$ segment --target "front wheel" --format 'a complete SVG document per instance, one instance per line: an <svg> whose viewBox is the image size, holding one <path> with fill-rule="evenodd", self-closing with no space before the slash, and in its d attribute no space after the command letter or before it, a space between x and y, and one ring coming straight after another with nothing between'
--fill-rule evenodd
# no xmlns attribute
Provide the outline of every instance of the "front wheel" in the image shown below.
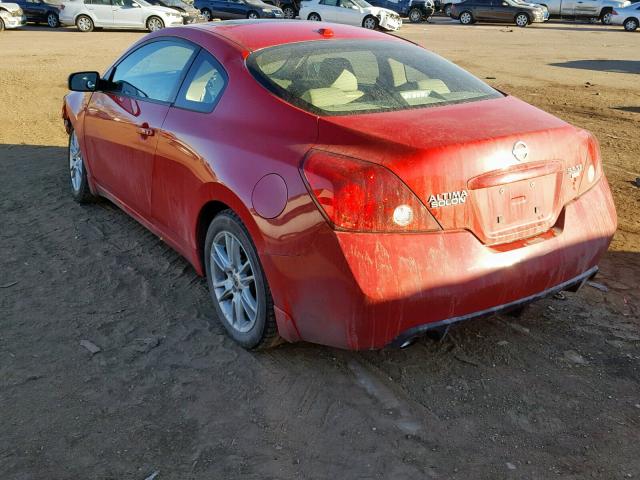
<svg viewBox="0 0 640 480"><path fill-rule="evenodd" d="M247 18L250 19L259 19L260 17L258 13L254 11L251 11L247 14Z"/></svg>
<svg viewBox="0 0 640 480"><path fill-rule="evenodd" d="M367 16L363 21L362 26L367 29L375 30L378 26L378 22L376 18L371 16Z"/></svg>
<svg viewBox="0 0 640 480"><path fill-rule="evenodd" d="M473 23L473 17L471 13L467 11L465 11L460 14L459 20L461 24L465 25L469 25Z"/></svg>
<svg viewBox="0 0 640 480"><path fill-rule="evenodd" d="M47 23L50 28L56 28L60 26L58 15L52 12L50 12L47 16Z"/></svg>
<svg viewBox="0 0 640 480"><path fill-rule="evenodd" d="M147 20L147 28L150 32L154 32L160 30L164 28L164 22L159 17L153 16Z"/></svg>
<svg viewBox="0 0 640 480"><path fill-rule="evenodd" d="M291 6L285 6L283 9L284 17L287 19L294 19L296 15L295 9Z"/></svg>
<svg viewBox="0 0 640 480"><path fill-rule="evenodd" d="M95 200L95 196L91 193L88 182L88 178L85 164L75 130L72 130L69 138L68 155L69 159L70 179L71 192L75 201L82 204L91 202Z"/></svg>
<svg viewBox="0 0 640 480"><path fill-rule="evenodd" d="M208 285L217 315L231 338L246 349L264 348L274 346L279 342L271 294L254 245L246 228L238 216L232 210L225 210L215 217L208 228L205 247L206 272Z"/></svg>
<svg viewBox="0 0 640 480"><path fill-rule="evenodd" d="M319 14L315 13L312 13L308 15L307 19L311 21L321 21L321 18Z"/></svg>
<svg viewBox="0 0 640 480"><path fill-rule="evenodd" d="M410 10L408 14L409 20L413 23L420 23L422 20L423 14L422 16L422 11L418 8L415 8L415 7Z"/></svg>
<svg viewBox="0 0 640 480"><path fill-rule="evenodd" d="M76 20L76 25L79 31L84 32L90 32L94 30L94 25L93 20L89 17L85 15L80 15Z"/></svg>
<svg viewBox="0 0 640 480"><path fill-rule="evenodd" d="M639 23L637 19L635 18L630 18L624 21L624 30L632 32L639 28Z"/></svg>
<svg viewBox="0 0 640 480"><path fill-rule="evenodd" d="M526 27L529 23L529 18L526 14L522 13L518 14L515 18L515 22L517 26L522 28Z"/></svg>

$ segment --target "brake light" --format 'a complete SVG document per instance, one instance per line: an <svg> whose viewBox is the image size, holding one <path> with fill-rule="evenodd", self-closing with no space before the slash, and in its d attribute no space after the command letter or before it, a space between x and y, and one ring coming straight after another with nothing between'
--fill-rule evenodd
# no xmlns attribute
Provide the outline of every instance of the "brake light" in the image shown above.
<svg viewBox="0 0 640 480"><path fill-rule="evenodd" d="M599 145L596 139L593 135L589 134L587 153L587 158L584 165L583 176L580 185L579 196L587 191L599 180L602 175L602 165Z"/></svg>
<svg viewBox="0 0 640 480"><path fill-rule="evenodd" d="M383 166L360 160L319 151L314 151L306 160L302 168L310 192L334 228L341 230L368 232L422 232L441 230L440 226L413 192L393 173Z"/></svg>

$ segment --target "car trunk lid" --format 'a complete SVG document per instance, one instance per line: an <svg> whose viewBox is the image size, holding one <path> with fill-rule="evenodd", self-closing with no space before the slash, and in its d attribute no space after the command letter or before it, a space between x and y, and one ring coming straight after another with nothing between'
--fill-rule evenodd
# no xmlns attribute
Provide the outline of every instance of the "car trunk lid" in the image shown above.
<svg viewBox="0 0 640 480"><path fill-rule="evenodd" d="M414 191L445 230L466 229L472 232L485 244L497 245L533 236L549 230L557 221L563 206L577 195L587 153L588 134L540 110L512 97L431 108L349 116L321 117L319 121L319 139L325 149L384 165L395 173Z"/></svg>

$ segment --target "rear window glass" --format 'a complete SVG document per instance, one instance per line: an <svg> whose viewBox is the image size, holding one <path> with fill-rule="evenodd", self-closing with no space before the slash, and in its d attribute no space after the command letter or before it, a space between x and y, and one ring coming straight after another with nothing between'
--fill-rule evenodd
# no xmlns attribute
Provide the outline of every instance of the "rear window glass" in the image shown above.
<svg viewBox="0 0 640 480"><path fill-rule="evenodd" d="M410 43L363 40L333 40L296 43L267 48L253 53L247 60L248 68L257 79L274 93L289 102L308 111L322 115L339 115L420 108L475 101L500 97L500 93L467 72L438 56Z"/></svg>

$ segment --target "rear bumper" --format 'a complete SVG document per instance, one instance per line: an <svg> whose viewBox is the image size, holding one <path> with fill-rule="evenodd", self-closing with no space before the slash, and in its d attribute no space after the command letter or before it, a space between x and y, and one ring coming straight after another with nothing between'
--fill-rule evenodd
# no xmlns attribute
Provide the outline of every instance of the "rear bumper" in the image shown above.
<svg viewBox="0 0 640 480"><path fill-rule="evenodd" d="M511 311L561 291L566 291L577 292L587 281L595 276L599 268L595 266L585 272L567 281L546 290L512 302L469 314L450 318L437 322L429 323L411 328L403 332L394 339L389 345L393 347L401 347L409 343L413 339L426 333L431 330L439 329L443 327L447 327L456 323L469 320L487 317L497 314Z"/></svg>
<svg viewBox="0 0 640 480"><path fill-rule="evenodd" d="M483 244L467 230L422 234L374 234L335 232L328 228L319 233L306 256L273 256L269 257L270 283L275 282L279 290L286 289L286 297L280 303L279 328L287 340L300 339L347 349L373 349L400 343L431 328L481 316L527 303L555 291L569 288L594 274L600 257L607 249L616 228L616 215L608 184L604 178L578 199L566 205L555 227L544 235L493 248Z"/></svg>

